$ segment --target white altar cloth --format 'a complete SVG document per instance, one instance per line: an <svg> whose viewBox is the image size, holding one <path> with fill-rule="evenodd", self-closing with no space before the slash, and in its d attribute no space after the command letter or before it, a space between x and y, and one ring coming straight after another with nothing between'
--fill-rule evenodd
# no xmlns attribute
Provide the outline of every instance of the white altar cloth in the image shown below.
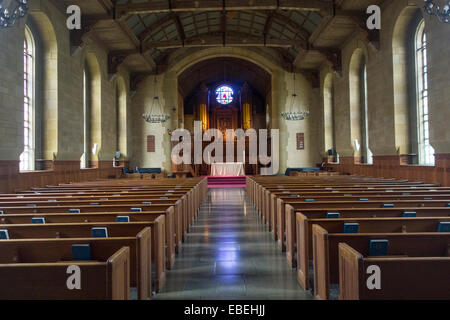
<svg viewBox="0 0 450 320"><path fill-rule="evenodd" d="M211 176L245 176L244 164L239 162L237 163L213 163L211 166Z"/></svg>

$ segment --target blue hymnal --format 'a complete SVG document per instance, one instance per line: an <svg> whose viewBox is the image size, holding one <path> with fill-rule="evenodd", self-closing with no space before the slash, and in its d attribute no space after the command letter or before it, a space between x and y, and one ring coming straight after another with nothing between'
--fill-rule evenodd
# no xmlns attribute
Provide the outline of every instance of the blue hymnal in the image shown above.
<svg viewBox="0 0 450 320"><path fill-rule="evenodd" d="M313 202L316 200L312 199L306 199L303 201L308 202Z"/></svg>
<svg viewBox="0 0 450 320"><path fill-rule="evenodd" d="M165 200L169 198L167 197L161 197L158 199L162 199Z"/></svg>
<svg viewBox="0 0 450 320"><path fill-rule="evenodd" d="M131 212L142 212L142 208L131 208Z"/></svg>
<svg viewBox="0 0 450 320"><path fill-rule="evenodd" d="M404 196L408 196L411 194L408 192L406 192L401 194Z"/></svg>
<svg viewBox="0 0 450 320"><path fill-rule="evenodd" d="M98 200L102 201L106 201L110 199L106 198L101 198Z"/></svg>
<svg viewBox="0 0 450 320"><path fill-rule="evenodd" d="M439 222L438 228L438 232L450 232L450 222Z"/></svg>
<svg viewBox="0 0 450 320"><path fill-rule="evenodd" d="M394 204L384 204L383 203L382 208L394 208Z"/></svg>
<svg viewBox="0 0 450 320"><path fill-rule="evenodd" d="M357 223L345 223L344 226L344 233L358 233L359 228L359 224Z"/></svg>
<svg viewBox="0 0 450 320"><path fill-rule="evenodd" d="M0 210L0 215L3 215L4 213L4 211L2 210Z"/></svg>
<svg viewBox="0 0 450 320"><path fill-rule="evenodd" d="M417 216L416 212L410 211L405 211L402 216L405 217L415 217Z"/></svg>
<svg viewBox="0 0 450 320"><path fill-rule="evenodd" d="M450 207L450 203L449 204L448 202L447 207Z"/></svg>
<svg viewBox="0 0 450 320"><path fill-rule="evenodd" d="M366 198L360 198L359 201L370 201Z"/></svg>
<svg viewBox="0 0 450 320"><path fill-rule="evenodd" d="M0 231L0 240L9 239L9 235L8 230L3 229L1 230Z"/></svg>
<svg viewBox="0 0 450 320"><path fill-rule="evenodd" d="M351 195L353 194L344 194L344 196L349 197L353 196Z"/></svg>
<svg viewBox="0 0 450 320"><path fill-rule="evenodd" d="M116 218L116 222L130 222L130 217L128 216L117 216Z"/></svg>
<svg viewBox="0 0 450 320"><path fill-rule="evenodd" d="M79 213L82 211L79 209L69 209L69 213Z"/></svg>
<svg viewBox="0 0 450 320"><path fill-rule="evenodd" d="M45 218L41 217L35 217L37 218L32 218L31 220L32 224L45 224Z"/></svg>
<svg viewBox="0 0 450 320"><path fill-rule="evenodd" d="M340 213L336 212L327 212L326 218L329 219L336 219L340 218Z"/></svg>
<svg viewBox="0 0 450 320"><path fill-rule="evenodd" d="M97 202L94 202L89 204L95 206L100 205L101 204Z"/></svg>
<svg viewBox="0 0 450 320"><path fill-rule="evenodd" d="M297 198L301 196L297 194L291 194L290 197L295 198L296 197Z"/></svg>
<svg viewBox="0 0 450 320"><path fill-rule="evenodd" d="M153 203L151 202L142 202L143 205L150 205Z"/></svg>
<svg viewBox="0 0 450 320"><path fill-rule="evenodd" d="M423 198L423 200L434 200L431 198Z"/></svg>
<svg viewBox="0 0 450 320"><path fill-rule="evenodd" d="M108 236L107 228L105 227L96 227L91 229L92 235L92 237L97 238L107 238Z"/></svg>
<svg viewBox="0 0 450 320"><path fill-rule="evenodd" d="M77 261L85 261L92 260L91 252L91 248L89 244L73 244L72 247L72 260Z"/></svg>
<svg viewBox="0 0 450 320"><path fill-rule="evenodd" d="M388 244L388 240L384 239L379 239L381 240L370 240L369 245L369 256L386 256L387 254Z"/></svg>

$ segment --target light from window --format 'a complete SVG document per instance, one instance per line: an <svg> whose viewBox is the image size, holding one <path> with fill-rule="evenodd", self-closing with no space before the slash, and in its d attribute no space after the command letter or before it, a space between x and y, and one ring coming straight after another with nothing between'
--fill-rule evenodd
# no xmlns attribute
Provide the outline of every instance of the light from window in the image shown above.
<svg viewBox="0 0 450 320"><path fill-rule="evenodd" d="M228 86L220 86L216 91L216 99L220 104L225 105L230 104L233 100L234 93L232 89Z"/></svg>
<svg viewBox="0 0 450 320"><path fill-rule="evenodd" d="M34 120L33 109L34 74L34 43L32 35L29 29L26 26L25 30L24 51L24 104L24 150L20 157L20 170L23 171L34 170L34 143L33 124Z"/></svg>
<svg viewBox="0 0 450 320"><path fill-rule="evenodd" d="M425 24L423 20L418 27L416 37L416 67L417 89L418 120L419 160L419 164L434 165L434 149L430 143L429 113L428 96L428 72L427 49L427 40L425 30Z"/></svg>

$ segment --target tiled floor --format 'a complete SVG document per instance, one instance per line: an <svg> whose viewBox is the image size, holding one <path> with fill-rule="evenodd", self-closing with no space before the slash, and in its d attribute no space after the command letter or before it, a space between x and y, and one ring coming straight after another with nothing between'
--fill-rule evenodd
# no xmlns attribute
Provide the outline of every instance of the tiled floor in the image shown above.
<svg viewBox="0 0 450 320"><path fill-rule="evenodd" d="M229 188L227 189L210 189L208 198L201 208L198 219L191 228L183 247L183 251L178 255L173 269L168 271L166 286L154 299L253 299L257 300L274 299L292 300L303 299L312 299L311 294L302 290L297 283L295 270L288 267L284 256L277 247L270 234L260 220L253 206L247 197L243 188Z"/></svg>

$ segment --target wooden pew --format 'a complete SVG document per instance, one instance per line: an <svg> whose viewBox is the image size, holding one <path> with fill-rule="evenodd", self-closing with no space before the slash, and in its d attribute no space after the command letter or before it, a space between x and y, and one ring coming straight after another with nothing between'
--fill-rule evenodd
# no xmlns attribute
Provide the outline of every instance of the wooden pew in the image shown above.
<svg viewBox="0 0 450 320"><path fill-rule="evenodd" d="M288 264L292 266L296 266L299 284L305 289L310 289L309 280L309 262L312 258L313 254L312 235L312 225L319 225L330 233L343 233L345 223L359 223L359 233L374 233L415 232L436 232L439 222L450 221L450 217L427 217L411 218L395 217L373 218L355 218L321 219L310 218L299 212L297 214L297 230L296 247L297 259L287 252Z"/></svg>
<svg viewBox="0 0 450 320"><path fill-rule="evenodd" d="M377 208L390 209L388 208L383 208L383 205L387 204L407 209L403 211L413 211L418 208L436 207L440 207L444 208L448 206L450 199L446 201L442 200L432 200L428 201L420 200L391 200L387 202L383 200L355 201L335 201L321 202L317 201L313 202L309 202L294 200L285 201L281 199L276 200L278 204L277 209L278 233L278 245L283 250L287 250L283 237L279 236L285 234L286 240L291 239L291 247L288 249L292 250L293 240L296 236L296 232L295 215L291 214L287 216L285 208L288 205L295 210L307 210L315 208L325 209L331 211L339 211L346 208L356 208L360 209L373 208Z"/></svg>
<svg viewBox="0 0 450 320"><path fill-rule="evenodd" d="M330 284L335 284L339 283L339 256L338 247L339 243L346 243L359 252L368 250L369 240L374 239L387 239L389 242L388 255L419 257L424 256L441 256L447 252L450 241L450 233L429 232L417 233L360 233L356 234L334 233L328 233L325 229L318 225L313 225L313 251L314 285L314 295L316 299L324 300L329 299L329 294Z"/></svg>
<svg viewBox="0 0 450 320"><path fill-rule="evenodd" d="M130 255L128 247L123 247L106 259L102 259L96 262L75 262L81 271L81 290L68 290L66 283L68 277L67 270L69 266L74 265L74 262L34 263L14 263L0 264L0 287L9 289L0 291L0 299L75 299L77 300L82 299L99 300L103 299L112 300L128 300L130 288L130 276L129 265Z"/></svg>
<svg viewBox="0 0 450 320"><path fill-rule="evenodd" d="M151 299L152 294L151 251L151 228L146 227L134 237L94 238L83 238L69 239L65 238L53 239L29 239L19 240L15 239L5 240L0 240L0 251L2 254L0 257L0 264L47 263L63 262L72 261L72 245L77 244L89 244L91 248L91 253L93 257L93 262L98 261L107 261L109 256L113 255L116 251L123 247L129 247L130 263L129 267L130 273L130 287L137 287L137 293L138 299L143 300ZM79 261L74 261L73 264L77 265Z"/></svg>
<svg viewBox="0 0 450 320"><path fill-rule="evenodd" d="M345 243L339 243L339 285L340 289L339 300L398 300L402 299L412 300L416 299L427 300L450 300L450 258L449 254L445 255L433 256L433 252L428 253L425 257L421 251L420 256L415 256L412 250L408 252L411 257L367 257L367 251L360 252ZM377 266L381 272L381 285L380 289L369 289L366 284L368 276L367 271L370 266Z"/></svg>
<svg viewBox="0 0 450 320"><path fill-rule="evenodd" d="M386 192L384 188L383 190L373 191L352 191L351 196L346 196L347 193L330 193L330 191L307 192L302 192L301 195L297 192L279 192L266 190L266 195L265 199L266 203L265 207L267 211L266 214L266 221L268 221L274 240L278 240L277 200L280 199L284 202L288 202L290 200L301 200L310 199L331 201L334 199L344 201L354 201L362 198L378 200L384 200L388 202L392 200L410 199L415 200L423 200L427 198L431 198L435 200L441 200L450 199L450 189L437 191L419 190L404 192ZM280 211L284 210L281 206Z"/></svg>
<svg viewBox="0 0 450 320"><path fill-rule="evenodd" d="M167 267L172 269L175 259L175 239L176 233L180 228L174 222L179 220L174 218L175 209L171 202L158 205L144 205L140 204L124 205L103 205L99 206L97 205L89 206L85 205L83 206L77 205L76 208L73 206L53 206L31 207L0 207L5 215L14 214L22 214L26 213L39 215L45 213L70 213L70 209L80 209L81 213L93 213L98 212L100 213L105 212L109 213L113 212L119 215L123 215L127 212L131 212L131 209L138 207L142 209L142 212L156 211L160 211L164 210L163 214L165 217L165 221L164 225L165 229L165 242L167 246Z"/></svg>
<svg viewBox="0 0 450 320"><path fill-rule="evenodd" d="M7 229L11 239L40 239L63 238L92 238L91 228L96 227L107 227L109 238L135 237L142 230L147 227L151 228L152 241L151 242L151 260L155 265L155 273L154 288L157 293L164 285L166 276L165 265L165 257L164 216L160 216L154 221L144 221L124 223L108 222L70 223L48 224L23 224L13 225L15 224L0 225L0 229Z"/></svg>
<svg viewBox="0 0 450 320"><path fill-rule="evenodd" d="M330 210L321 208L317 209L295 209L290 205L286 205L286 240L285 249L288 253L287 255L288 263L295 264L292 260L296 240L298 245L298 231L301 227L298 212L309 218L318 219L323 219L327 218L327 212L340 212L340 218L375 218L402 217L404 212L412 211L416 212L417 217L450 217L450 208L445 207L439 208L424 207L416 208L352 208L343 208L338 210L332 209Z"/></svg>

